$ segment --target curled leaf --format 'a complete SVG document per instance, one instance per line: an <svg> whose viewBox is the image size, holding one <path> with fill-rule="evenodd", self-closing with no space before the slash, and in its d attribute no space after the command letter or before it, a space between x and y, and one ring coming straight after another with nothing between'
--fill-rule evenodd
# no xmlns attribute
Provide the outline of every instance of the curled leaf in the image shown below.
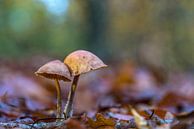
<svg viewBox="0 0 194 129"><path fill-rule="evenodd" d="M131 108L131 113L133 114L136 125L138 129L150 129L148 126L148 122L146 121L144 117L140 116L139 114L135 109Z"/></svg>

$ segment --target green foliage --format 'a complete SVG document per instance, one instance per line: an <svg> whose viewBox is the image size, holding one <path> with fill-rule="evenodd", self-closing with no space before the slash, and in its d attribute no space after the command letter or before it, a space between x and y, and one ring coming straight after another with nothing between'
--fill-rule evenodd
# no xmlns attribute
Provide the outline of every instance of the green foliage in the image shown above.
<svg viewBox="0 0 194 129"><path fill-rule="evenodd" d="M55 15L49 12L45 5L39 0L19 0L15 1L11 0L1 0L0 5L0 58L29 57L37 55L56 56L62 58L68 53L77 49L86 49L95 53L99 56L110 60L113 59L117 59L121 60L132 59L141 64L145 64L172 69L187 68L192 68L194 65L194 58L193 53L194 48L193 27L194 14L193 16L194 9L193 7L194 3L187 0L181 1L165 0L159 1L147 0L149 1L135 0L126 1L124 0L99 1L85 0L80 1L78 0L69 1L68 11L60 15Z"/></svg>
<svg viewBox="0 0 194 129"><path fill-rule="evenodd" d="M70 21L66 20L66 16L54 16L47 11L43 3L39 1L29 0L25 1L25 0L14 1L8 0L2 0L0 6L0 16L2 17L0 20L0 57L4 58L21 57L27 57L38 54L43 55L55 55L61 57L68 52L78 48L79 46L83 46L82 41L78 40L83 36L78 29L74 27L76 25Z"/></svg>

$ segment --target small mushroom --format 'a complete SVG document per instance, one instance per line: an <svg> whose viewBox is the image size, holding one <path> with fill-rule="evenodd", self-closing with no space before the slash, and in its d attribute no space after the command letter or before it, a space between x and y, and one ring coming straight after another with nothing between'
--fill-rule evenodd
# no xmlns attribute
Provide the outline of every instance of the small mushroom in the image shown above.
<svg viewBox="0 0 194 129"><path fill-rule="evenodd" d="M59 80L67 81L67 82L71 81L71 78L69 70L65 64L59 60L53 60L55 61L51 61L47 63L41 67L39 68L37 72L35 72L36 75L41 76L46 78L55 80L56 84L57 98L57 118L61 118L63 117L62 108L62 107L61 90Z"/></svg>
<svg viewBox="0 0 194 129"><path fill-rule="evenodd" d="M79 78L80 75L91 71L99 69L105 67L107 67L99 58L92 53L88 51L82 50L78 50L71 53L65 58L64 63L69 67L71 74L72 76L73 74L73 81L72 83L70 92L69 92L67 104L66 104L64 112L65 120L73 115L73 109L72 111L73 105L73 101Z"/></svg>

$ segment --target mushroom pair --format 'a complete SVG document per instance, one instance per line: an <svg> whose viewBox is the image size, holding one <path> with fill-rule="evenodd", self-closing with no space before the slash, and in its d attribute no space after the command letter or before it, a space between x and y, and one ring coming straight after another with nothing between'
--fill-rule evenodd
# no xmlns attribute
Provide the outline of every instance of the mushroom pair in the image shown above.
<svg viewBox="0 0 194 129"><path fill-rule="evenodd" d="M66 119L72 116L73 114L73 109L72 111L73 105L73 101L78 82L79 78L80 75L86 73L100 68L107 67L99 58L90 52L83 50L78 50L71 53L64 59L64 63L60 62L62 61L57 60L49 62L41 67L36 73L36 74L50 79L54 79L56 81L57 101L57 118L64 118ZM67 102L63 114L62 112L62 108L61 91L60 87L59 80L67 81L71 81L71 76L73 76L73 78L70 92L69 93Z"/></svg>

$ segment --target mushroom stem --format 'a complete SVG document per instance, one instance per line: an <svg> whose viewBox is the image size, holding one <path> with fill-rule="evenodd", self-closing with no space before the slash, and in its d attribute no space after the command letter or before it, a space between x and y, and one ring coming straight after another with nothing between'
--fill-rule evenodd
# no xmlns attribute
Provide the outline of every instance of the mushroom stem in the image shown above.
<svg viewBox="0 0 194 129"><path fill-rule="evenodd" d="M61 110L62 106L62 102L61 91L60 85L58 79L55 79L56 84L57 98L57 118L62 118L62 108Z"/></svg>
<svg viewBox="0 0 194 129"><path fill-rule="evenodd" d="M73 81L71 87L71 89L69 93L68 98L64 111L64 115L65 119L69 119L67 118L72 117L73 113L73 108L72 110L73 106L73 101L75 94L75 90L76 92L77 85L79 78L80 75L76 75L75 77L74 75Z"/></svg>

